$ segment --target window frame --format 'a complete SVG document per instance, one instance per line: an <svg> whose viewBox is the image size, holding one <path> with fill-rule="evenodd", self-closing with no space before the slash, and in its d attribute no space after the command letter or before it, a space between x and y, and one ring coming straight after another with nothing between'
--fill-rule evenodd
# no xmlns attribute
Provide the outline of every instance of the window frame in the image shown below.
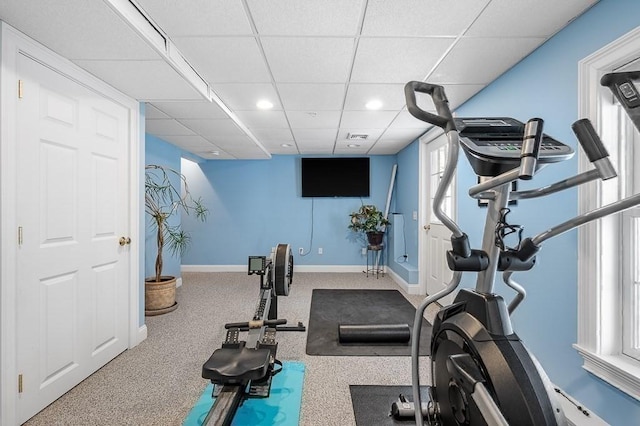
<svg viewBox="0 0 640 426"><path fill-rule="evenodd" d="M620 283L622 278L614 265L602 261L601 253L609 251L615 258L620 252L620 245L616 238L604 238L603 236L619 235L621 215L614 215L592 223L578 229L578 319L577 342L574 347L583 358L583 368L640 401L640 362L623 354L622 321L621 311L623 307L622 296L623 288L621 284L610 286L603 283ZM579 116L589 118L604 141L617 139L620 130L610 125L617 110L610 105L608 90L600 86L600 79L604 74L627 64L640 56L640 26L579 62L578 89ZM578 187L578 208L580 213L592 210L608 200L606 188L608 184L599 181ZM584 154L579 154L579 173L588 170L592 167Z"/></svg>

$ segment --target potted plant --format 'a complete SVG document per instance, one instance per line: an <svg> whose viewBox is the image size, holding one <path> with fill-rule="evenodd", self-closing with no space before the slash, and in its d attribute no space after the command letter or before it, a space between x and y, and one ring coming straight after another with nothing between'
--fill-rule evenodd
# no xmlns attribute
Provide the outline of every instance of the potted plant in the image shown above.
<svg viewBox="0 0 640 426"><path fill-rule="evenodd" d="M362 205L357 211L350 213L350 223L348 228L356 232L362 232L366 233L369 245L373 246L377 246L381 245L385 229L390 223L384 216L382 212L373 205Z"/></svg>
<svg viewBox="0 0 640 426"><path fill-rule="evenodd" d="M158 165L146 165L145 170L145 211L150 217L149 227L156 233L157 250L155 264L155 275L145 279L145 315L158 315L173 311L178 307L175 299L176 283L176 277L162 275L163 265L163 253L165 246L174 255L182 255L190 243L190 237L188 233L181 229L180 225L173 225L169 223L170 217L179 210L187 214L194 213L199 220L205 221L208 210L203 204L200 198L194 199L191 195L184 175L173 169Z"/></svg>

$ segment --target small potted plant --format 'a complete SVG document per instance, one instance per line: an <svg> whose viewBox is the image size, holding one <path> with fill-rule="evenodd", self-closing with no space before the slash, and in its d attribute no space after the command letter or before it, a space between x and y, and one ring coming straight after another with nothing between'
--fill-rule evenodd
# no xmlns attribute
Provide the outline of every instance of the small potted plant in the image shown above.
<svg viewBox="0 0 640 426"><path fill-rule="evenodd" d="M200 199L194 199L189 192L185 176L177 171L167 167L158 165L146 165L145 170L145 210L151 219L149 223L150 228L156 232L157 251L155 263L155 275L145 279L145 315L158 315L173 311L178 307L175 300L176 278L172 276L163 276L163 251L165 247L174 255L182 255L190 243L190 237L188 233L181 229L180 225L170 225L169 218L179 210L187 214L195 213L196 218L204 222L208 211Z"/></svg>
<svg viewBox="0 0 640 426"><path fill-rule="evenodd" d="M377 246L381 245L385 229L390 223L384 216L382 212L373 205L362 205L357 211L350 213L350 223L348 228L356 232L362 232L366 233L369 245L373 246Z"/></svg>

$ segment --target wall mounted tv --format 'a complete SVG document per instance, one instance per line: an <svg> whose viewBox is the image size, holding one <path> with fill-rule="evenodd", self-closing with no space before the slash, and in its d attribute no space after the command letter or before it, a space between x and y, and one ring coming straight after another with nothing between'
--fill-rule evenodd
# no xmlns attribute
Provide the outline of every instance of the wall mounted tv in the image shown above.
<svg viewBox="0 0 640 426"><path fill-rule="evenodd" d="M302 197L370 197L370 162L368 157L333 157L329 158L301 158Z"/></svg>

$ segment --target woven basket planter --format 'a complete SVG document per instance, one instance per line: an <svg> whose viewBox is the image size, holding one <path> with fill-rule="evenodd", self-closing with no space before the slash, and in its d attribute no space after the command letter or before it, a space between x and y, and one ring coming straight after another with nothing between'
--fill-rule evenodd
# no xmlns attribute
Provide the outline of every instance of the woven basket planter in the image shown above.
<svg viewBox="0 0 640 426"><path fill-rule="evenodd" d="M154 277L145 279L145 315L148 316L158 315L170 312L177 308L177 303L175 299L176 289L176 278L172 276L162 276L160 282L156 282Z"/></svg>

